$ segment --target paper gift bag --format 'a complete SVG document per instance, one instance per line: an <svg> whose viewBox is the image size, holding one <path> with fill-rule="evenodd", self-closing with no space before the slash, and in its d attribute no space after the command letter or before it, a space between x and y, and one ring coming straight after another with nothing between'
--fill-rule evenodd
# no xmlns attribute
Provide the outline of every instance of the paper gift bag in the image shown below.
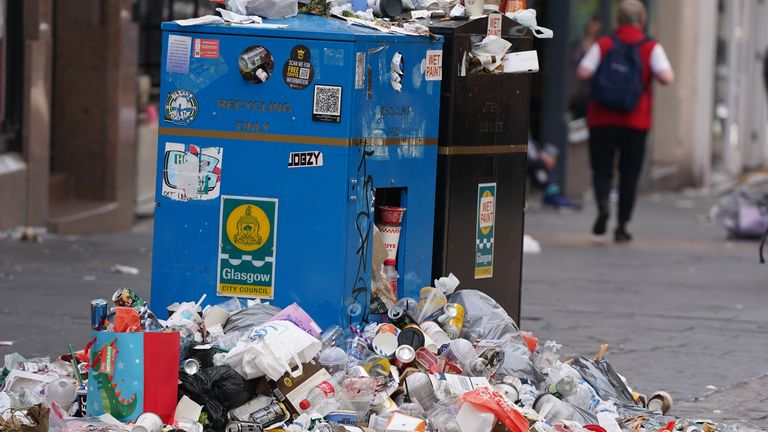
<svg viewBox="0 0 768 432"><path fill-rule="evenodd" d="M151 412L157 414L167 423L171 421L177 403L180 333L143 332L129 333L94 332L94 339L90 349L90 365L88 383L87 410L88 415L96 416L107 413L122 421L135 421L138 416L144 412Z"/></svg>

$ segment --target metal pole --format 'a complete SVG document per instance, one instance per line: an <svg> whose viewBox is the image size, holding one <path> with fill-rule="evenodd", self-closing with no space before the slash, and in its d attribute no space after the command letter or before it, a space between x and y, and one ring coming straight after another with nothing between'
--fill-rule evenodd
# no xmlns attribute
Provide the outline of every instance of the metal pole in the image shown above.
<svg viewBox="0 0 768 432"><path fill-rule="evenodd" d="M546 42L547 46L545 57L544 84L542 103L541 129L540 140L542 145L550 143L559 149L559 158L555 174L560 182L565 181L565 168L568 156L568 143L566 119L567 105L567 75L570 64L568 60L569 42L569 21L571 6L571 0L561 0L555 4L551 2L546 4L543 25L556 30L554 38Z"/></svg>

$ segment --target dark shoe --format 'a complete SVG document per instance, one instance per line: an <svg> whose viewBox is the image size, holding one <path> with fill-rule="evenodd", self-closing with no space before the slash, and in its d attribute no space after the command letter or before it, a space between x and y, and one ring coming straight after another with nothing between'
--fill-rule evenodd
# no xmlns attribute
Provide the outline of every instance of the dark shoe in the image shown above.
<svg viewBox="0 0 768 432"><path fill-rule="evenodd" d="M627 231L625 227L618 227L614 233L614 239L616 243L622 243L629 242L633 239L632 238L631 234Z"/></svg>
<svg viewBox="0 0 768 432"><path fill-rule="evenodd" d="M550 196L543 199L543 204L546 206L550 206L559 209L571 209L576 210L580 209L581 205L569 199L561 194L555 194L557 195Z"/></svg>
<svg viewBox="0 0 768 432"><path fill-rule="evenodd" d="M591 232L595 235L601 236L605 234L607 229L607 222L609 217L609 213L604 213L600 212L594 224Z"/></svg>

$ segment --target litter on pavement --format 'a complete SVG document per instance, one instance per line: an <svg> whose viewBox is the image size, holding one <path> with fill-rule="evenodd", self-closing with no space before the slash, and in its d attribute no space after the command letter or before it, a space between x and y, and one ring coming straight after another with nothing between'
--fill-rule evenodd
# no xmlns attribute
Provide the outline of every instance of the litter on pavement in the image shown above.
<svg viewBox="0 0 768 432"><path fill-rule="evenodd" d="M419 299L402 298L377 320L344 328L337 325L322 329L297 303L282 309L263 302L235 299L201 309L202 299L170 305L168 320L159 319L133 291L120 288L109 300L97 299L91 302L92 341L55 358L26 358L16 353L5 356L0 382L0 431L108 431L157 432L174 430L243 432L268 430L281 431L471 432L626 431L714 431L718 427L710 421L678 419L667 415L674 401L664 390L645 395L633 391L625 378L618 374L604 357L607 344L593 357L560 358L560 345L553 341L539 342L535 335L519 330L513 319L490 297L476 290L456 290L459 281L452 274L421 290Z"/></svg>

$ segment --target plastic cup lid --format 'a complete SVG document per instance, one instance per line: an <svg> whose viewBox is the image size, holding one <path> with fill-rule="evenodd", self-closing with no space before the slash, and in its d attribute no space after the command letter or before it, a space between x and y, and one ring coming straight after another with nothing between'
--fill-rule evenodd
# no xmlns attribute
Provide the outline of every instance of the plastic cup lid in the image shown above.
<svg viewBox="0 0 768 432"><path fill-rule="evenodd" d="M409 345L416 349L423 347L425 342L425 337L421 330L416 328L410 327L402 330L398 336L397 341L399 345Z"/></svg>

